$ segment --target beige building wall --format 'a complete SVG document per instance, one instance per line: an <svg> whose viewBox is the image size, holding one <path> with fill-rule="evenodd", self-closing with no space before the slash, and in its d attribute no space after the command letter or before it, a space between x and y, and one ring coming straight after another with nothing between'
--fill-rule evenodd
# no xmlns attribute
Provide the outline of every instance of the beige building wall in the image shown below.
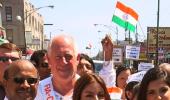
<svg viewBox="0 0 170 100"><path fill-rule="evenodd" d="M23 50L27 49L25 48L27 47L31 48L35 50L38 50L42 48L42 43L43 25L44 25L43 18L39 13L38 14L35 6L28 1L30 0L4 0L2 4L3 4L2 17L2 22L3 26L6 30L6 35L7 39L14 43ZM7 21L6 18L7 20L6 12L7 14L6 7L11 7L12 9L12 21ZM25 41L26 39L26 43ZM25 37L27 38L24 38Z"/></svg>
<svg viewBox="0 0 170 100"><path fill-rule="evenodd" d="M2 25L2 3L1 5L2 1L3 0L0 0L0 38L4 38L5 40L6 36L6 33L4 27Z"/></svg>
<svg viewBox="0 0 170 100"><path fill-rule="evenodd" d="M43 33L43 27L44 23L42 15L41 16L38 12L37 14L38 9L33 6L35 5L33 5L27 0L25 0L25 5L24 3L25 7L24 5L25 9L25 29L26 33L31 34L31 38L33 39L30 39L30 36L26 34L26 36L28 40L33 40L31 41L27 41L29 42L27 46L35 50L37 50L42 49Z"/></svg>

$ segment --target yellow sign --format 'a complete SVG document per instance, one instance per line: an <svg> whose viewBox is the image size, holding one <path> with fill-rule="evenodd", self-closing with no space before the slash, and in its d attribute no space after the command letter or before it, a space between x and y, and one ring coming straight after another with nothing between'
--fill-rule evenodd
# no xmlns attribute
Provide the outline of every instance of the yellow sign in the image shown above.
<svg viewBox="0 0 170 100"><path fill-rule="evenodd" d="M170 52L170 27L159 27L158 38L158 45L159 43L158 48L164 49L166 52ZM156 46L157 32L157 28L155 27L149 27L147 28L148 36L148 53L156 53Z"/></svg>
<svg viewBox="0 0 170 100"><path fill-rule="evenodd" d="M141 60L147 60L147 58L146 53L140 53L139 58Z"/></svg>

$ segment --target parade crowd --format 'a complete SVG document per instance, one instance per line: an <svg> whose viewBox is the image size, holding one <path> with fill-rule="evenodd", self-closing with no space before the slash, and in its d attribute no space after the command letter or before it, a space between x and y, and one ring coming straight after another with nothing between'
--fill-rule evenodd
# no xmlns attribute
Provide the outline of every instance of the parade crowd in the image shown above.
<svg viewBox="0 0 170 100"><path fill-rule="evenodd" d="M30 58L30 59L22 59L22 53L16 45L12 43L4 43L0 45L0 100L170 100L170 64L162 62L159 66L154 66L154 68L151 68L146 71L142 71L134 70L129 67L121 66L116 68L113 63L112 56L114 46L111 38L108 34L101 40L101 44L103 49L104 61L102 69L97 74L95 71L95 65L92 59L87 54L79 53L78 48L72 36L67 35L63 34L59 34L52 39L47 50L40 50L34 51Z"/></svg>

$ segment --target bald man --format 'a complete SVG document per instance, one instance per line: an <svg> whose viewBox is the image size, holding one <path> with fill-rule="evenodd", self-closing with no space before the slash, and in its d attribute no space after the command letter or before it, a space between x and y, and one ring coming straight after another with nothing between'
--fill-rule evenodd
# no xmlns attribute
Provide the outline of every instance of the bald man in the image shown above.
<svg viewBox="0 0 170 100"><path fill-rule="evenodd" d="M3 83L5 88L6 94L6 99L4 100L34 100L35 96L36 98L37 91L39 80L39 75L37 70L32 63L26 60L18 60L13 62L7 67L7 68L4 73L4 78Z"/></svg>
<svg viewBox="0 0 170 100"><path fill-rule="evenodd" d="M170 72L170 64L168 63L163 63L159 65L159 69L160 68L168 72L169 74Z"/></svg>
<svg viewBox="0 0 170 100"><path fill-rule="evenodd" d="M77 55L78 55L75 43L73 38L69 36L62 34L60 34L52 39L51 43L49 46L47 56L49 65L51 68L51 70L52 76L46 79L41 81L39 85L38 94L39 94L36 99L39 100L71 100L72 98L73 90L76 80L80 77L76 74L78 62L77 59Z"/></svg>

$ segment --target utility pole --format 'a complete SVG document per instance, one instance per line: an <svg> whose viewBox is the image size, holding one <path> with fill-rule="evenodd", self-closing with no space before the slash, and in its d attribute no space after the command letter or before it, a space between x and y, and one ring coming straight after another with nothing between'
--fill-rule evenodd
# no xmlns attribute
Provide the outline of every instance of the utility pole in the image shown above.
<svg viewBox="0 0 170 100"><path fill-rule="evenodd" d="M118 27L116 27L116 31L117 39L117 46L118 44Z"/></svg>
<svg viewBox="0 0 170 100"><path fill-rule="evenodd" d="M156 38L157 36L156 41L156 60L155 67L157 67L159 63L159 57L158 59L159 55L159 18L160 4L160 0L158 0L158 6L157 19L157 33Z"/></svg>
<svg viewBox="0 0 170 100"><path fill-rule="evenodd" d="M131 39L130 33L130 29L129 31L129 46L131 43L130 37Z"/></svg>
<svg viewBox="0 0 170 100"><path fill-rule="evenodd" d="M136 43L138 43L138 35L137 28L137 24L136 27L136 36L135 34L136 39Z"/></svg>

